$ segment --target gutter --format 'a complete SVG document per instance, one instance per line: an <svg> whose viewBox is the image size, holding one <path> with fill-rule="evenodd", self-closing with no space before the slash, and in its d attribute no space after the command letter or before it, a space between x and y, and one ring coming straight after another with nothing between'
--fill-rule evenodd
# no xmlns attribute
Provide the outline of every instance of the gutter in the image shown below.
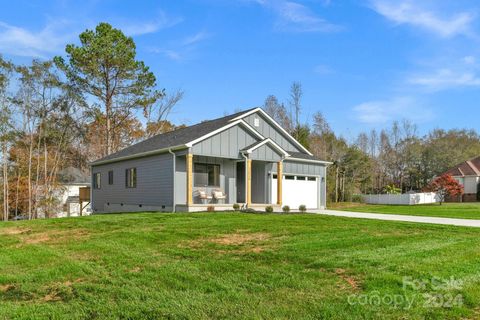
<svg viewBox="0 0 480 320"><path fill-rule="evenodd" d="M175 187L176 183L176 154L171 150L173 149L169 148L168 151L173 157L173 211L175 214L176 210L176 191Z"/></svg>
<svg viewBox="0 0 480 320"><path fill-rule="evenodd" d="M170 147L141 153L137 153L132 155L115 158L112 159L102 160L91 162L89 164L90 167L104 164L122 161L132 159L148 156L153 155L169 152L169 150L179 150L189 148L185 145L180 145L178 146Z"/></svg>

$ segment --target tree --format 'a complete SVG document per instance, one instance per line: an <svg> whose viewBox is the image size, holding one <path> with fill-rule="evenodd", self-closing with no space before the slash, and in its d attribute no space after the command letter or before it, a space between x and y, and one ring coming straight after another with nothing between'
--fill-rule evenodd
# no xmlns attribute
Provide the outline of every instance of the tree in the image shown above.
<svg viewBox="0 0 480 320"><path fill-rule="evenodd" d="M456 196L463 194L464 189L462 185L449 174L443 174L432 181L425 189L425 191L430 192L436 192L441 206L443 202L444 202L447 196L451 197Z"/></svg>
<svg viewBox="0 0 480 320"><path fill-rule="evenodd" d="M163 91L156 90L156 79L154 75L144 63L135 59L136 55L136 47L132 38L125 36L120 30L113 28L109 23L101 23L93 30L87 30L79 35L81 46L70 44L66 46L66 52L68 56L68 63L61 57L55 57L54 61L65 73L67 77L75 87L83 93L95 98L101 111L105 113L105 122L104 151L102 155L107 155L118 150L119 146L113 145L117 139L116 135L121 134L117 129L130 117L135 109L141 108L145 110L164 95Z"/></svg>
<svg viewBox="0 0 480 320"><path fill-rule="evenodd" d="M293 82L291 86L290 93L290 104L293 109L294 109L295 114L294 121L295 127L299 127L300 126L300 122L299 117L301 110L301 99L303 94L301 82Z"/></svg>
<svg viewBox="0 0 480 320"><path fill-rule="evenodd" d="M292 121L283 103L279 103L277 97L273 95L269 95L266 99L264 103L264 108L265 112L269 115L276 121L286 130L289 132L292 132Z"/></svg>
<svg viewBox="0 0 480 320"><path fill-rule="evenodd" d="M9 187L8 183L9 177L8 173L9 173L8 149L13 127L12 124L12 119L11 98L8 93L8 89L12 78L13 66L10 62L4 61L0 55L0 148L2 160L3 204L3 219L8 221L9 213Z"/></svg>

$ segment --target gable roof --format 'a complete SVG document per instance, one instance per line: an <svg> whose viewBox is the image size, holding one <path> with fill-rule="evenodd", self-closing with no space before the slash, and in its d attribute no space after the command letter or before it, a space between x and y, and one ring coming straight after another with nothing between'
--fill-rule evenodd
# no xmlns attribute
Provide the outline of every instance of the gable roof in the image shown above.
<svg viewBox="0 0 480 320"><path fill-rule="evenodd" d="M473 159L469 160L468 160L457 165L450 169L446 172L444 173L459 177L458 176L462 177L469 176L480 176L480 156Z"/></svg>
<svg viewBox="0 0 480 320"><path fill-rule="evenodd" d="M267 139L249 125L246 121L241 119L247 116L258 111L271 121L273 125L277 127L293 142L306 153L298 152L287 152L277 145L275 142L268 138L267 142L282 151L285 156L290 156L298 160L324 162L315 158L312 154L288 133L265 112L260 107L249 109L220 118L199 123L191 126L178 129L167 133L159 134L123 149L93 162L89 165L96 165L145 156L168 151L169 149L176 150L192 147L192 145L228 128L238 124L243 126L259 138L259 144ZM251 145L249 149L255 146Z"/></svg>
<svg viewBox="0 0 480 320"><path fill-rule="evenodd" d="M311 156L313 156L313 154L300 143L278 123L267 113L261 108L257 107L249 110L246 110L245 113L240 115L236 117L229 121L233 121L244 117L251 114L258 112L268 119L269 122L282 132L283 132L286 137L292 142L301 150L302 150L307 154Z"/></svg>
<svg viewBox="0 0 480 320"><path fill-rule="evenodd" d="M123 149L119 151L97 160L91 163L93 165L109 161L146 153L169 148L173 148L186 145L186 144L204 136L229 124L231 120L254 109L254 108L220 118L202 122L197 124L161 134L159 134Z"/></svg>
<svg viewBox="0 0 480 320"><path fill-rule="evenodd" d="M246 153L250 153L263 145L267 144L271 146L278 152L284 156L289 156L289 153L282 148L271 139L270 138L266 138L266 139L259 141L256 142L246 147L239 151L241 151Z"/></svg>

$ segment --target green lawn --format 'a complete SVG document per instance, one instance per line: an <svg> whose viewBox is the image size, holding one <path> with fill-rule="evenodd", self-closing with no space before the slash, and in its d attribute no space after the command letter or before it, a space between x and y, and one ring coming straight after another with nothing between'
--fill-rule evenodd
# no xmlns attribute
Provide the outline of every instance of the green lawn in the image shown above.
<svg viewBox="0 0 480 320"><path fill-rule="evenodd" d="M455 218L474 219L480 219L480 203L445 203L441 205L437 204L419 205L414 205L410 206L404 205L369 205L357 203L339 203L337 204L333 204L328 208L330 209L359 212L382 213L386 213L406 215L426 216L443 217Z"/></svg>
<svg viewBox="0 0 480 320"><path fill-rule="evenodd" d="M76 218L0 223L0 319L22 318L27 319L159 319L255 318L314 319L410 319L479 318L480 312L480 229L342 218L310 214L239 214L229 213L163 214L145 213L140 214L106 215ZM460 280L460 285L442 289L428 281L433 278ZM423 288L402 287L403 277L413 280L428 280ZM433 305L426 294L438 294L443 303Z"/></svg>

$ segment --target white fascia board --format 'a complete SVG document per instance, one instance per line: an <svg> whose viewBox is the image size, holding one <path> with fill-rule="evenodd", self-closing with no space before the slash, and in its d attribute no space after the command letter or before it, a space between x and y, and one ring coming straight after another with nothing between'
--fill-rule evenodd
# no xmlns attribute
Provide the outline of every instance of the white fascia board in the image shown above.
<svg viewBox="0 0 480 320"><path fill-rule="evenodd" d="M244 121L240 119L234 122L232 122L224 126L205 135L187 143L187 144L184 145L190 148L195 144L204 140L221 132L234 126L238 124L243 126L250 131L256 136L260 139L264 139L264 137Z"/></svg>
<svg viewBox="0 0 480 320"><path fill-rule="evenodd" d="M261 146L268 144L272 145L272 147L281 153L286 157L287 157L291 156L283 149L277 144L272 140L269 138L267 138L257 145L251 148L246 150L245 152L250 153Z"/></svg>
<svg viewBox="0 0 480 320"><path fill-rule="evenodd" d="M309 151L302 145L292 136L279 124L261 108L256 108L239 116L229 121L235 121L243 118L254 113L259 112L267 118L272 123L286 135L292 141L300 148L308 154L312 156L313 154Z"/></svg>
<svg viewBox="0 0 480 320"><path fill-rule="evenodd" d="M164 153L168 152L169 150L176 151L174 150L179 150L187 148L187 146L185 145L181 145L177 146L160 149L154 150L146 152L134 154L133 155L125 156L117 158L109 159L102 161L96 161L89 163L90 168L91 167L105 164L110 163L139 158L152 155Z"/></svg>
<svg viewBox="0 0 480 320"><path fill-rule="evenodd" d="M289 160L297 162L315 163L327 165L331 165L334 163L332 162L319 160L305 159L289 157L290 158L286 158L285 161L289 161Z"/></svg>

